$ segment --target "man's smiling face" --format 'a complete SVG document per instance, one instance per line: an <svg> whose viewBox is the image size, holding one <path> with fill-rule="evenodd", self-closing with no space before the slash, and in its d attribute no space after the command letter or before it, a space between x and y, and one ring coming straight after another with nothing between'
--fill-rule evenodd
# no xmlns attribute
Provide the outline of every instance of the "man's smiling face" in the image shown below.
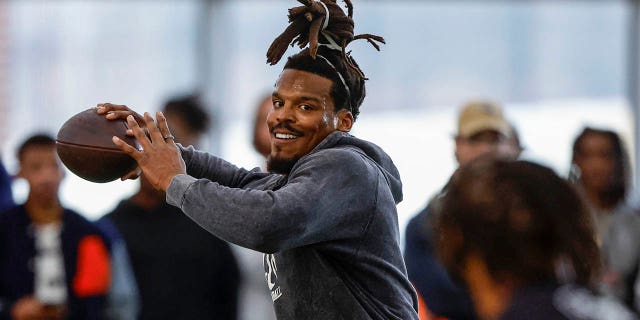
<svg viewBox="0 0 640 320"><path fill-rule="evenodd" d="M271 137L271 152L268 162L269 170L278 173L288 173L298 159L307 154L327 136L335 130L349 131L353 120L350 113L346 110L334 111L334 102L330 94L333 83L331 80L309 72L292 69L285 69L281 74L276 84L272 97L273 107L267 118L267 122Z"/></svg>

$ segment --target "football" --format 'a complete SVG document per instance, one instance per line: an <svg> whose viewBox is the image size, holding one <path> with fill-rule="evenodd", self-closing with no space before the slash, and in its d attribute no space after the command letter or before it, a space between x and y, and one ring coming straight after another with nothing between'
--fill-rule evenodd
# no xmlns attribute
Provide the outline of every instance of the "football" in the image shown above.
<svg viewBox="0 0 640 320"><path fill-rule="evenodd" d="M98 114L95 108L91 108L75 115L66 121L59 130L56 139L57 152L62 162L71 172L84 179L92 182L101 183L109 182L118 179L136 168L137 164L135 160L120 150L112 141L112 137L116 136L127 143L139 149L139 145L134 137L126 136L127 125L124 120L107 120L104 115Z"/></svg>

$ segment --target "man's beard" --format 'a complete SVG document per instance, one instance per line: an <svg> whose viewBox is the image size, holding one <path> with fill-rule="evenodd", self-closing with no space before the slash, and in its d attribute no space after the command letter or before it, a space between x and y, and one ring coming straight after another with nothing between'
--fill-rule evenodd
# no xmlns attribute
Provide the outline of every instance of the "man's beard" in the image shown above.
<svg viewBox="0 0 640 320"><path fill-rule="evenodd" d="M299 158L288 159L284 159L271 156L269 156L267 160L267 172L282 174L286 175L290 173L293 167L297 162Z"/></svg>
<svg viewBox="0 0 640 320"><path fill-rule="evenodd" d="M273 173L283 174L285 175L289 174L295 164L301 157L290 158L292 159L285 159L272 156L274 155L269 155L267 162L267 171ZM289 121L284 121L286 122L281 122L274 126L269 128L270 134L274 135L275 130L280 129L285 129L291 133L302 137L303 133L293 127Z"/></svg>

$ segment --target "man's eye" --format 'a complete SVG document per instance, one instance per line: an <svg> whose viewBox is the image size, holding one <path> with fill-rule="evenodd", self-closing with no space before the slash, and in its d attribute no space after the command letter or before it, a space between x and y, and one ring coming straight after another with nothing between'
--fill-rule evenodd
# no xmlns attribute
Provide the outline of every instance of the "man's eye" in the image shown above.
<svg viewBox="0 0 640 320"><path fill-rule="evenodd" d="M302 110L309 111L313 110L313 107L312 107L308 105L300 105L300 107Z"/></svg>
<svg viewBox="0 0 640 320"><path fill-rule="evenodd" d="M279 108L283 106L283 105L282 101L273 101L273 107L275 108Z"/></svg>

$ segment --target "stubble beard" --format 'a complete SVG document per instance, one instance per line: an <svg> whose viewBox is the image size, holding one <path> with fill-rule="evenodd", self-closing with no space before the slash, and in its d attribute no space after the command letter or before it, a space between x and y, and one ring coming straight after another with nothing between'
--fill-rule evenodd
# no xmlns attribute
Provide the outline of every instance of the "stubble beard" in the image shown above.
<svg viewBox="0 0 640 320"><path fill-rule="evenodd" d="M286 159L281 158L270 155L267 160L267 171L273 173L288 175L292 169L299 159L299 157L296 158Z"/></svg>

